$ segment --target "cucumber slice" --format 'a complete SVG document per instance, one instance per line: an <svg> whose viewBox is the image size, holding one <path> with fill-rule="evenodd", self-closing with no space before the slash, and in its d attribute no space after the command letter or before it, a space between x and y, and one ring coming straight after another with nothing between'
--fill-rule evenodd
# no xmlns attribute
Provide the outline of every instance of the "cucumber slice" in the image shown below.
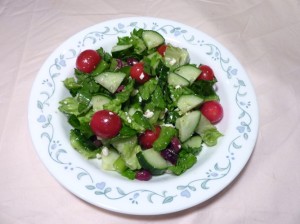
<svg viewBox="0 0 300 224"><path fill-rule="evenodd" d="M178 99L177 106L180 110L183 113L187 113L185 112L189 111L194 108L199 106L203 101L204 100L200 97L195 95L190 94L192 95L183 95Z"/></svg>
<svg viewBox="0 0 300 224"><path fill-rule="evenodd" d="M211 129L215 129L216 127L210 123L210 121L201 113L200 119L198 124L195 130L196 133L200 135L202 135L206 130Z"/></svg>
<svg viewBox="0 0 300 224"><path fill-rule="evenodd" d="M179 75L188 80L190 84L191 85L197 78L200 75L201 71L201 70L196 67L192 65L184 65L179 67L178 67L174 72Z"/></svg>
<svg viewBox="0 0 300 224"><path fill-rule="evenodd" d="M118 154L115 150L107 149L107 148L104 150L102 150L102 161L101 165L102 169L110 171L115 171L115 167L113 165L118 158L120 157L119 152ZM103 152L106 151L105 153Z"/></svg>
<svg viewBox="0 0 300 224"><path fill-rule="evenodd" d="M160 175L164 173L168 166L168 164L166 160L160 155L160 153L151 148L151 149L144 150L136 154L139 162L142 167L150 172L151 172L152 175Z"/></svg>
<svg viewBox="0 0 300 224"><path fill-rule="evenodd" d="M101 110L103 110L103 105L104 105L110 102L112 100L108 97L103 95L97 95L92 97L91 102L93 109L94 112Z"/></svg>
<svg viewBox="0 0 300 224"><path fill-rule="evenodd" d="M159 46L165 42L165 40L163 36L157 32L155 31L150 30L146 30L142 32L142 37L148 49L151 49Z"/></svg>
<svg viewBox="0 0 300 224"><path fill-rule="evenodd" d="M200 119L201 113L201 112L197 110L198 111L193 111L189 113L187 113L183 116L177 119L175 123L175 127L178 129L179 133L179 138L181 142L184 142L192 136L195 130L198 125Z"/></svg>
<svg viewBox="0 0 300 224"><path fill-rule="evenodd" d="M122 82L126 76L126 74L122 72L105 72L95 77L95 81L101 85L105 88L112 93L116 93L115 92Z"/></svg>
<svg viewBox="0 0 300 224"><path fill-rule="evenodd" d="M189 81L181 76L175 73L171 72L168 75L168 84L172 86L189 86Z"/></svg>
<svg viewBox="0 0 300 224"><path fill-rule="evenodd" d="M202 143L202 138L199 136L194 136L190 138L187 141L182 144L182 147L189 150L190 151L196 152L200 152L201 151Z"/></svg>
<svg viewBox="0 0 300 224"><path fill-rule="evenodd" d="M172 68L176 68L178 67L189 63L190 59L188 51L186 49L182 48L175 47L171 45L168 45L166 50L165 52L164 59L166 66Z"/></svg>
<svg viewBox="0 0 300 224"><path fill-rule="evenodd" d="M137 141L138 141L136 136L134 136L132 137L123 139L115 140L111 142L112 146L119 152L121 156L124 160L126 164L126 166L133 170L139 169L141 168L138 160L137 159L136 154L141 151L141 148L138 144L137 146Z"/></svg>
<svg viewBox="0 0 300 224"><path fill-rule="evenodd" d="M127 168L125 161L120 155L117 160L113 163L113 166L116 171L120 173L124 172Z"/></svg>
<svg viewBox="0 0 300 224"><path fill-rule="evenodd" d="M116 58L122 58L127 55L133 52L133 45L129 44L127 45L116 45L113 47L112 48L111 52L113 57Z"/></svg>

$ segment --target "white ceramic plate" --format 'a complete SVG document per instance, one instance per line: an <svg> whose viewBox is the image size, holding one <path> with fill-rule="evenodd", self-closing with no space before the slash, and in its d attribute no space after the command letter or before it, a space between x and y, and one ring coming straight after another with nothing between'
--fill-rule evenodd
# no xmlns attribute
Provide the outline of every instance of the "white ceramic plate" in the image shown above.
<svg viewBox="0 0 300 224"><path fill-rule="evenodd" d="M209 199L228 186L240 172L248 160L253 150L257 136L258 128L258 109L254 91L244 69L231 53L219 43L204 33L183 24L168 20L145 17L135 17L114 20L101 23L88 28L71 37L60 46L50 55L41 68L33 85L29 105L29 125L32 138L35 148L41 159L53 176L66 188L80 198L92 204L115 212L138 215L150 215L171 213L192 207ZM105 172L99 168L99 162L86 160L71 148L68 138L70 128L64 115L58 111L58 102L67 96L68 92L64 87L62 81L73 74L76 58L80 52L87 48L95 49L102 47L109 52L111 48L116 42L118 36L128 35L135 28L152 29L161 33L167 41L177 46L187 48L191 57L191 62L198 64L208 64L214 69L218 82L217 87L224 110L224 118L217 128L226 135L220 139L217 146L202 151L199 156L197 164L183 175L178 177L168 174L153 178L147 182L126 179L113 172Z"/></svg>

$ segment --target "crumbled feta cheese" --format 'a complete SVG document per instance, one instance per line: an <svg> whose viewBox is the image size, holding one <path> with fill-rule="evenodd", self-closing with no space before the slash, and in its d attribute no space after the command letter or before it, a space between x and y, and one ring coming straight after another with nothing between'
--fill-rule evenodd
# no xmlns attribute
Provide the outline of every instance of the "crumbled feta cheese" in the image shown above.
<svg viewBox="0 0 300 224"><path fill-rule="evenodd" d="M142 103L142 97L140 95L138 99L140 103L141 101Z"/></svg>
<svg viewBox="0 0 300 224"><path fill-rule="evenodd" d="M133 122L132 121L130 117L127 117L128 124L129 123Z"/></svg>
<svg viewBox="0 0 300 224"><path fill-rule="evenodd" d="M161 126L170 127L174 127L174 125L172 124L164 124Z"/></svg>
<svg viewBox="0 0 300 224"><path fill-rule="evenodd" d="M148 109L147 109L144 114L144 117L149 118L151 118L154 114L154 112L153 112Z"/></svg>
<svg viewBox="0 0 300 224"><path fill-rule="evenodd" d="M180 85L176 85L175 88L176 89L178 89L182 87Z"/></svg>
<svg viewBox="0 0 300 224"><path fill-rule="evenodd" d="M102 156L108 156L109 154L109 149L108 148L104 146L102 149Z"/></svg>
<svg viewBox="0 0 300 224"><path fill-rule="evenodd" d="M140 80L143 80L145 76L144 73L141 73L140 77L139 75Z"/></svg>

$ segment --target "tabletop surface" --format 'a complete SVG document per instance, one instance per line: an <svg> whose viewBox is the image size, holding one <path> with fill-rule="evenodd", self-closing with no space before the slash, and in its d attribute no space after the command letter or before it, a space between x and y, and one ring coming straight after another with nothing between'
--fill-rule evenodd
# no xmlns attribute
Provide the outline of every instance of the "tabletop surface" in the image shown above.
<svg viewBox="0 0 300 224"><path fill-rule="evenodd" d="M225 0L159 0L96 1L88 0L83 1L33 0L16 1L0 0L0 51L2 78L0 96L0 116L2 120L0 127L0 224L29 223L169 223L239 223L300 223L300 183L299 164L300 152L298 145L300 133L299 97L300 93L300 0L253 0L249 1ZM182 23L204 32L219 42L235 55L245 69L254 88L259 106L259 131L256 145L249 161L238 177L218 195L203 203L186 210L171 214L154 216L136 216L119 214L96 207L80 199L61 186L45 167L39 157L32 142L28 127L28 105L31 88L40 68L49 55L67 38L88 27L109 20L134 16L148 16L167 19Z"/></svg>

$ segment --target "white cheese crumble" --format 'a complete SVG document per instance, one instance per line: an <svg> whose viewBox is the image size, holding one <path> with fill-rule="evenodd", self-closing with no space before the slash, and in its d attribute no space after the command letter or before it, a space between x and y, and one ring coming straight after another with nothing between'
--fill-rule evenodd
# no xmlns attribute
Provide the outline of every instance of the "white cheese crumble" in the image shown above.
<svg viewBox="0 0 300 224"><path fill-rule="evenodd" d="M108 148L104 146L102 149L102 156L108 156L109 154L109 149Z"/></svg>
<svg viewBox="0 0 300 224"><path fill-rule="evenodd" d="M174 127L174 125L172 124L162 124L162 126L169 127Z"/></svg>
<svg viewBox="0 0 300 224"><path fill-rule="evenodd" d="M142 103L142 97L140 95L138 99L140 103L141 101Z"/></svg>
<svg viewBox="0 0 300 224"><path fill-rule="evenodd" d="M154 114L154 112L153 112L148 109L147 109L144 114L143 116L147 118L151 118Z"/></svg>
<svg viewBox="0 0 300 224"><path fill-rule="evenodd" d="M182 87L180 85L176 85L175 88L176 89L178 89Z"/></svg>
<svg viewBox="0 0 300 224"><path fill-rule="evenodd" d="M127 117L128 124L129 123L133 122L132 121L130 117Z"/></svg>
<svg viewBox="0 0 300 224"><path fill-rule="evenodd" d="M138 77L142 80L143 80L145 76L144 73L140 73L142 74Z"/></svg>

